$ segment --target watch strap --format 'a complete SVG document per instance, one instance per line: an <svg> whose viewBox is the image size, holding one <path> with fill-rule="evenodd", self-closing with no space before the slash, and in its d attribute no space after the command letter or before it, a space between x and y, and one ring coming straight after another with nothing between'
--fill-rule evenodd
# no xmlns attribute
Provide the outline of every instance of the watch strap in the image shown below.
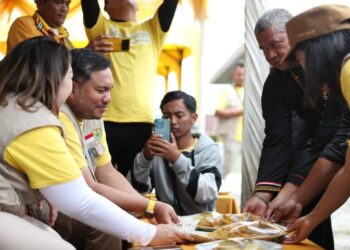
<svg viewBox="0 0 350 250"><path fill-rule="evenodd" d="M156 200L154 199L149 199L147 206L145 210L145 213L148 215L154 215L154 211L156 203Z"/></svg>

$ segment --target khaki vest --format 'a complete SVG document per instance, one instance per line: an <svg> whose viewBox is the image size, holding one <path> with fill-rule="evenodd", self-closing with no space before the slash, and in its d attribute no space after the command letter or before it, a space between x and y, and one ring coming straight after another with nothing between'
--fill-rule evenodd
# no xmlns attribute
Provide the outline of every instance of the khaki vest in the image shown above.
<svg viewBox="0 0 350 250"><path fill-rule="evenodd" d="M101 140L104 126L102 119L91 119L83 120L82 124L78 122L73 112L67 104L64 104L59 110L66 115L70 119L77 131L79 136L82 147L83 153L87 163L90 171L96 181L95 175L97 159L107 150L102 147Z"/></svg>
<svg viewBox="0 0 350 250"><path fill-rule="evenodd" d="M346 62L346 61L350 59L350 53L348 53L344 58L342 62L342 68Z"/></svg>
<svg viewBox="0 0 350 250"><path fill-rule="evenodd" d="M56 126L62 128L56 116L45 106L39 102L33 106L33 112L27 112L17 105L16 101L16 97L10 96L8 99L8 104L6 107L0 106L0 119L1 123L0 144L0 211L6 211L21 216L25 214L26 205L37 204L41 197L40 193L29 186L29 182L27 177L23 172L19 171L5 163L4 158L4 153L8 145L18 136L30 130L41 127L52 126Z"/></svg>

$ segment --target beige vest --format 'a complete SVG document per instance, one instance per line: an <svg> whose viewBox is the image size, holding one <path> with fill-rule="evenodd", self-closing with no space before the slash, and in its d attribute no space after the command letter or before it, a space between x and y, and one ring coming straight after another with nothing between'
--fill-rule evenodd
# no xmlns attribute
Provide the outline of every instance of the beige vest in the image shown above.
<svg viewBox="0 0 350 250"><path fill-rule="evenodd" d="M103 129L104 127L102 119L95 119L83 120L82 125L78 122L73 112L67 104L64 104L59 110L64 113L70 119L77 131L79 136L82 147L83 153L91 173L95 180L96 163L99 157L104 153L106 149L102 146L101 141Z"/></svg>
<svg viewBox="0 0 350 250"><path fill-rule="evenodd" d="M346 62L346 61L350 59L350 53L348 53L344 58L342 62L342 68Z"/></svg>
<svg viewBox="0 0 350 250"><path fill-rule="evenodd" d="M54 126L61 127L61 126L56 116L45 106L39 102L34 106L37 110L33 112L24 111L21 107L16 104L16 97L10 97L7 107L0 106L0 119L1 123L0 144L0 211L6 211L21 216L25 214L26 205L35 204L38 202L41 196L38 190L33 190L29 185L27 176L22 172L15 169L4 162L4 152L9 144L18 136L30 130L41 127L50 126Z"/></svg>

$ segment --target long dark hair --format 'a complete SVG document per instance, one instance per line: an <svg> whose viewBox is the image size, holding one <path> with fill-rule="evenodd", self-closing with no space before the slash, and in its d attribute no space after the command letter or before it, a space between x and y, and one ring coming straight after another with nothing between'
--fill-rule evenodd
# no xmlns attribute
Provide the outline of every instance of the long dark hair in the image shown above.
<svg viewBox="0 0 350 250"><path fill-rule="evenodd" d="M17 102L20 107L27 111L36 111L32 109L33 105L39 101L44 104L46 107L55 113L59 110L56 104L57 93L65 75L69 68L71 59L69 51L66 47L47 37L42 36L29 39L17 45L0 63L0 106L7 106L7 95L12 94L17 96Z"/></svg>
<svg viewBox="0 0 350 250"><path fill-rule="evenodd" d="M350 30L341 30L332 33L302 42L296 49L302 49L305 54L305 69L306 95L312 106L318 110L322 110L324 101L320 92L325 84L328 87L329 91L327 95L329 101L333 104L335 109L342 109L344 101L341 93L340 84L340 73L343 59L350 51Z"/></svg>

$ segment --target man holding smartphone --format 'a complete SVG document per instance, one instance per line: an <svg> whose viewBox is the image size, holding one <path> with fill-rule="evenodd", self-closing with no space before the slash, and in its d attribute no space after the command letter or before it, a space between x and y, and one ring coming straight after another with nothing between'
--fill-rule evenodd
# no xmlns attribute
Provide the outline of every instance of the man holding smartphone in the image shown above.
<svg viewBox="0 0 350 250"><path fill-rule="evenodd" d="M131 181L133 185L139 192L148 193L154 188L158 199L173 206L176 212L180 215L187 215L214 210L219 191L221 184L221 162L219 148L217 144L207 136L203 134L192 134L191 130L197 119L196 108L196 100L191 96L181 91L173 91L166 94L163 99L160 106L164 119L170 119L170 141L165 140L163 136L155 134L147 141L143 150L136 156L133 167L130 172Z"/></svg>

